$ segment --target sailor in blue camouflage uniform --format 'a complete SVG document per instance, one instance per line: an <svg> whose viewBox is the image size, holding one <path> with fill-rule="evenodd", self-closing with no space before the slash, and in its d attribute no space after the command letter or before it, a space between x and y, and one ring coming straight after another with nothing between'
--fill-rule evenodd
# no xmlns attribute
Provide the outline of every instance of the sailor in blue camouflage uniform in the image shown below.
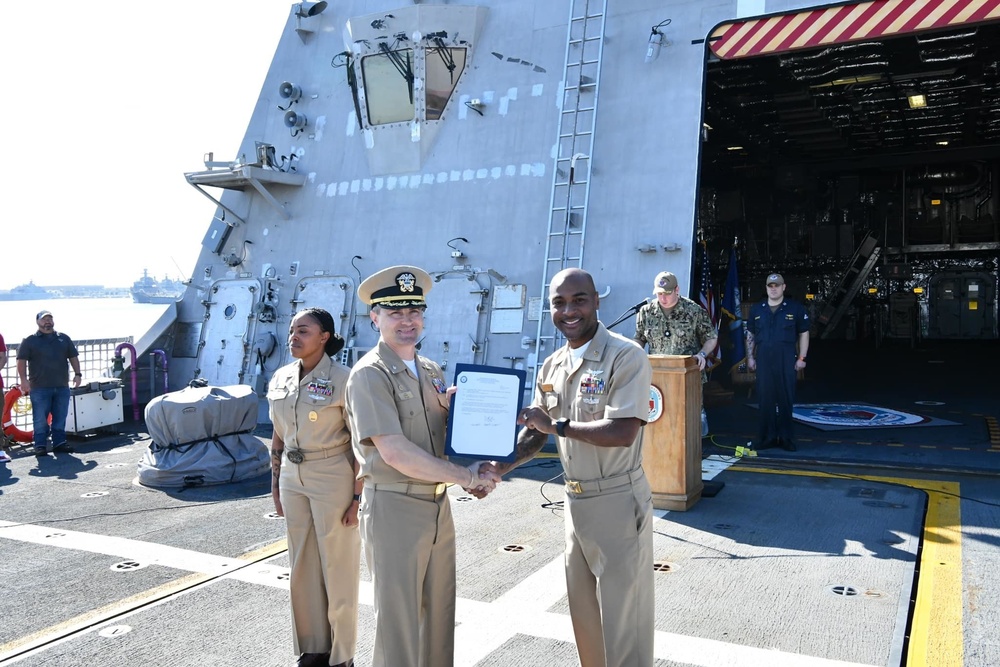
<svg viewBox="0 0 1000 667"><path fill-rule="evenodd" d="M752 371L756 370L756 387L759 404L760 420L759 435L755 448L766 449L777 445L789 451L796 451L792 435L792 413L797 372L805 368L809 341L810 320L804 305L784 297L786 285L781 274L773 273L766 277L767 299L751 307L746 334L748 367Z"/></svg>

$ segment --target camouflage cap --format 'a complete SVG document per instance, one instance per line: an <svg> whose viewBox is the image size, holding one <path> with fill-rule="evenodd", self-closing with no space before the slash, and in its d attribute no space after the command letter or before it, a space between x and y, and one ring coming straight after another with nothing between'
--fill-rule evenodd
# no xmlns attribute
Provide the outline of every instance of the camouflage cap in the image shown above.
<svg viewBox="0 0 1000 667"><path fill-rule="evenodd" d="M653 294L672 294L677 288L678 282L676 277L672 272L664 272L658 273L654 281Z"/></svg>

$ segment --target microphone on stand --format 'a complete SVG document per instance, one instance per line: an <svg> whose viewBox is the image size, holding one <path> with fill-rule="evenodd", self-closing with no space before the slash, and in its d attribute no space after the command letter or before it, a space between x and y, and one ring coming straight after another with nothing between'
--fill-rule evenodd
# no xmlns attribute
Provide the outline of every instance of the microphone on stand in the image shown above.
<svg viewBox="0 0 1000 667"><path fill-rule="evenodd" d="M641 308L647 305L653 301L653 297L648 297L643 300L632 307L631 310L633 313L637 313Z"/></svg>
<svg viewBox="0 0 1000 667"><path fill-rule="evenodd" d="M612 323L605 327L609 330L631 316L636 314L640 309L655 300L651 297L648 297L628 309Z"/></svg>

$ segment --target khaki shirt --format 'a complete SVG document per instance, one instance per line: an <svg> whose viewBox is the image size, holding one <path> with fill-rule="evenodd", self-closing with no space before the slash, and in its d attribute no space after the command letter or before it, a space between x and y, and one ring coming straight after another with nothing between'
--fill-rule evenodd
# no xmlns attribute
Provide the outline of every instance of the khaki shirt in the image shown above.
<svg viewBox="0 0 1000 667"><path fill-rule="evenodd" d="M536 383L534 404L544 407L553 419L568 418L572 421L589 422L607 418L640 418L644 423L648 420L652 369L647 355L635 342L609 331L601 323L581 360L574 360L567 345L550 355L543 364ZM570 438L556 438L566 477L578 481L599 479L631 472L640 466L642 461L642 428L630 447L600 447Z"/></svg>
<svg viewBox="0 0 1000 667"><path fill-rule="evenodd" d="M351 370L347 385L347 413L352 435L355 455L360 464L362 477L368 482L377 484L403 482L428 483L407 476L385 463L371 439L374 436L400 434L435 457L445 458L445 440L449 401L446 383L440 366L434 362L418 355L415 360L420 378L415 378L400 358L388 345L380 341L377 347L365 354Z"/></svg>
<svg viewBox="0 0 1000 667"><path fill-rule="evenodd" d="M267 394L270 418L274 427L274 432L285 444L286 448L311 452L340 447L349 444L351 438L344 411L346 384L349 370L325 354L315 368L300 380L301 361L296 361L277 370L270 380Z"/></svg>

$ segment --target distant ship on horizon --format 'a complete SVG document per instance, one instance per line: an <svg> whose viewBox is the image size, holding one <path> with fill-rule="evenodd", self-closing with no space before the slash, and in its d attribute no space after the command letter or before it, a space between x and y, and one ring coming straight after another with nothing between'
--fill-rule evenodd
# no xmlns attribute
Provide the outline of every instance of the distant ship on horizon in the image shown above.
<svg viewBox="0 0 1000 667"><path fill-rule="evenodd" d="M56 298L62 298L62 293L50 291L29 281L29 283L20 285L6 291L0 291L0 301L11 301L40 300Z"/></svg>
<svg viewBox="0 0 1000 667"><path fill-rule="evenodd" d="M148 270L144 269L142 278L134 282L130 290L134 302L148 304L167 304L177 302L183 294L185 286L182 282L173 280L167 277L159 281L148 275Z"/></svg>

